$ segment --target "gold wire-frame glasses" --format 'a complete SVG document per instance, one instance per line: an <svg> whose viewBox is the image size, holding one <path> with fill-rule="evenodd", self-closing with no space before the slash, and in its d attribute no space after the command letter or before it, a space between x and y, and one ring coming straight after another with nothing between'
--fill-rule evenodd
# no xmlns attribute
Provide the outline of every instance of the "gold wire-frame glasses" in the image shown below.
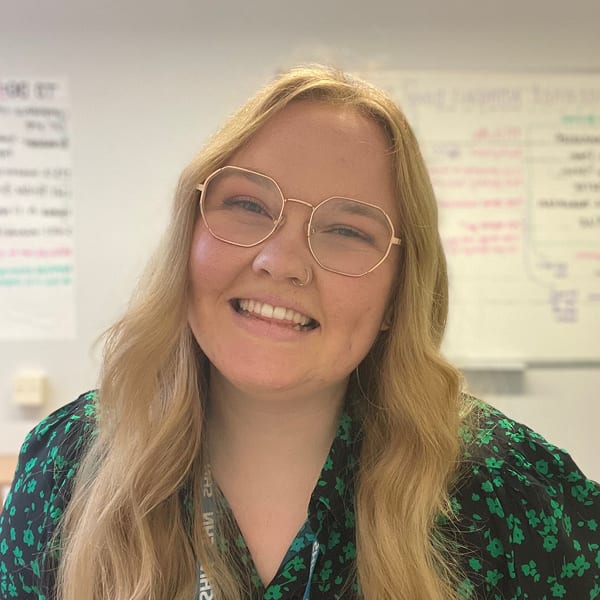
<svg viewBox="0 0 600 600"><path fill-rule="evenodd" d="M306 206L311 212L306 231L307 243L312 256L319 266L328 271L351 277L361 277L373 271L383 263L390 253L392 246L401 244L401 239L395 236L394 226L387 212L379 206L359 200L338 196L328 197L315 205L303 200L285 197L278 183L272 178L262 173L236 166L228 165L216 170L208 176L204 182L195 187L200 192L199 205L204 224L214 238L237 247L254 247L268 239L283 223L286 203L293 202ZM320 236L328 241L324 243L314 241ZM345 218L343 224L338 222L340 214ZM326 226L322 222L325 218Z"/></svg>

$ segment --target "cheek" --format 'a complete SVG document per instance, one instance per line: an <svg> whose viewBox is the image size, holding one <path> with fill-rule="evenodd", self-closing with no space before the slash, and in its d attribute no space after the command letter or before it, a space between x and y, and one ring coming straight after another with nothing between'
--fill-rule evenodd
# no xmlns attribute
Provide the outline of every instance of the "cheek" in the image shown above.
<svg viewBox="0 0 600 600"><path fill-rule="evenodd" d="M202 273L214 263L218 253L217 249L215 245L216 240L204 229L201 223L197 223L192 242L189 264L190 276L192 279Z"/></svg>
<svg viewBox="0 0 600 600"><path fill-rule="evenodd" d="M247 249L241 249L217 240L199 223L196 227L193 238L188 265L190 286L188 301L188 320L192 329L216 327L215 316L225 305L231 292L232 287L243 275L251 259L251 255Z"/></svg>
<svg viewBox="0 0 600 600"><path fill-rule="evenodd" d="M236 269L236 261L229 250L229 246L212 237L204 228L200 222L196 228L192 243L188 267L193 301L201 300L204 294L213 290L222 289L231 273Z"/></svg>
<svg viewBox="0 0 600 600"><path fill-rule="evenodd" d="M193 239L188 265L190 286L188 312L188 321L194 330L202 319L202 311L213 294L213 290L217 289L224 283L218 279L223 274L222 265L218 259L219 253L213 242L217 242L206 231L202 231L201 227L197 226Z"/></svg>
<svg viewBox="0 0 600 600"><path fill-rule="evenodd" d="M344 334L346 349L366 354L379 334L384 319L389 293L388 288L380 286L367 287L365 288L348 290L342 295L337 303L332 304L333 308L330 314L334 317L334 326L337 331Z"/></svg>

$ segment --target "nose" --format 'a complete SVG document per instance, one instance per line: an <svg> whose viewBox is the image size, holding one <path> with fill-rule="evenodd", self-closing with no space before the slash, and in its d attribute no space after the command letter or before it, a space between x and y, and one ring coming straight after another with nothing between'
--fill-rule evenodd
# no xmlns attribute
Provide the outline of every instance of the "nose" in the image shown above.
<svg viewBox="0 0 600 600"><path fill-rule="evenodd" d="M290 199L286 203L281 219L272 235L258 246L258 251L253 261L252 266L254 272L267 274L276 281L302 282L311 280L315 263L309 248L307 235L308 227L308 221L305 209L297 205L293 207L292 202L313 207L306 202Z"/></svg>

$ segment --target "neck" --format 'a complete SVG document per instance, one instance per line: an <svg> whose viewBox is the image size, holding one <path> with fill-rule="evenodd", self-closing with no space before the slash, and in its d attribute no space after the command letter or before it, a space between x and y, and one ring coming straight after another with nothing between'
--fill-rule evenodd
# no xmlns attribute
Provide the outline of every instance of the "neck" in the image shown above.
<svg viewBox="0 0 600 600"><path fill-rule="evenodd" d="M210 382L208 420L208 447L213 478L227 500L252 556L258 573L265 585L273 578L291 541L306 519L311 494L315 486L334 437L347 386L345 381L330 389L262 393L236 388L212 369Z"/></svg>
<svg viewBox="0 0 600 600"><path fill-rule="evenodd" d="M213 371L211 375L210 396L210 406L208 414L208 428L210 460L215 478L218 482L226 472L228 477L238 473L251 472L260 476L298 470L310 470L318 475L334 438L340 413L343 406L347 382L328 389L314 390L256 393L240 390Z"/></svg>

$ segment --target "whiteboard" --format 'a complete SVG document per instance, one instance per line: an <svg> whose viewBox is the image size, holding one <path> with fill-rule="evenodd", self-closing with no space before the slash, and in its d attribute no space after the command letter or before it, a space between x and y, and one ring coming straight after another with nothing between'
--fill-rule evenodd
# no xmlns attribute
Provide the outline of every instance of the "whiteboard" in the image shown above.
<svg viewBox="0 0 600 600"><path fill-rule="evenodd" d="M75 243L72 195L68 94L65 82L56 80L0 77L0 340L74 339L76 334L74 271L75 267L74 252Z"/></svg>
<svg viewBox="0 0 600 600"><path fill-rule="evenodd" d="M600 76L533 74L500 74L449 72L374 71L362 75L387 90L404 110L420 142L440 207L440 229L449 264L450 282L450 314L444 351L461 365L600 361Z"/></svg>

